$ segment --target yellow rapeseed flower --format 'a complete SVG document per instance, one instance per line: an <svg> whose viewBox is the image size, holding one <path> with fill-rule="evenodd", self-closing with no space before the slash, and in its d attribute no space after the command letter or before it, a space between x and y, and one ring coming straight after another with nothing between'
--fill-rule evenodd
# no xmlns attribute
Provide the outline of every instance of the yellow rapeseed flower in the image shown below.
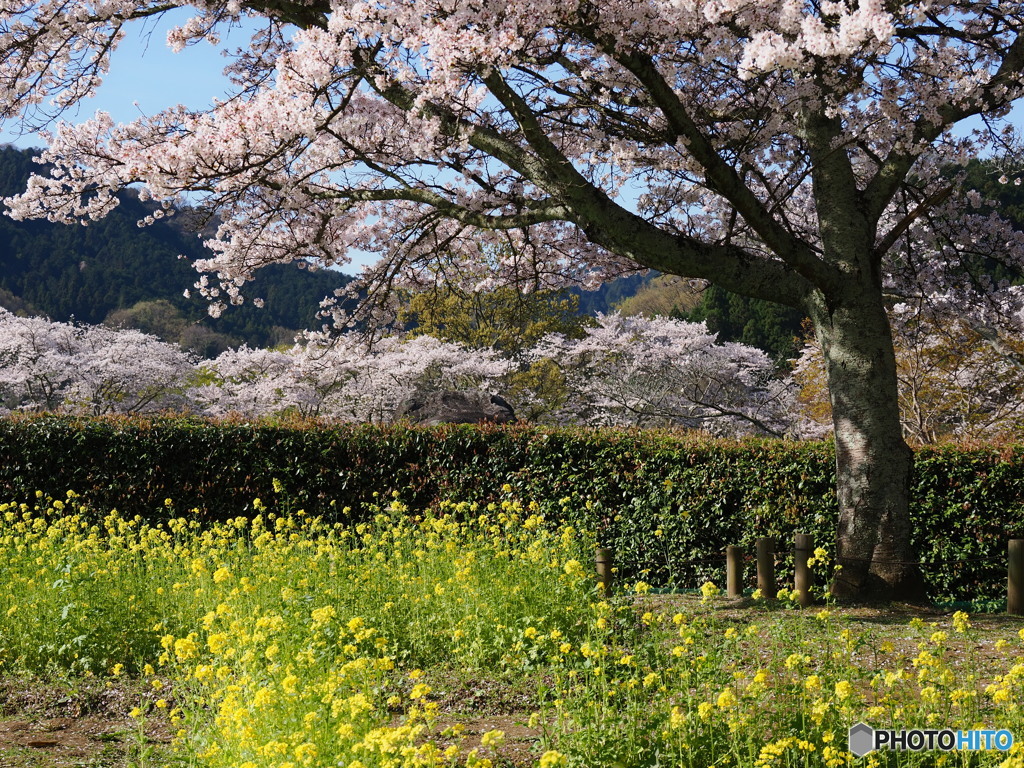
<svg viewBox="0 0 1024 768"><path fill-rule="evenodd" d="M412 689L410 693L409 698L413 700L417 700L423 698L431 692L432 688L428 685L424 683L417 683Z"/></svg>
<svg viewBox="0 0 1024 768"><path fill-rule="evenodd" d="M794 669L810 662L811 658L808 654L794 653L787 657L784 663L787 669Z"/></svg>
<svg viewBox="0 0 1024 768"><path fill-rule="evenodd" d="M539 762L539 768L561 768L568 765L568 760L566 756L560 752L553 750L549 750L542 755Z"/></svg>
<svg viewBox="0 0 1024 768"><path fill-rule="evenodd" d="M175 655L178 660L187 660L197 655L199 649L195 639L195 634L193 633L187 637L178 639L174 643L174 651Z"/></svg>
<svg viewBox="0 0 1024 768"><path fill-rule="evenodd" d="M953 614L952 621L954 630L959 633L964 633L971 627L971 623L969 620L969 615L963 611L958 611Z"/></svg>
<svg viewBox="0 0 1024 768"><path fill-rule="evenodd" d="M316 745L310 742L305 742L295 747L294 754L297 760L304 764L312 763L318 753Z"/></svg>
<svg viewBox="0 0 1024 768"><path fill-rule="evenodd" d="M295 694L297 690L297 686L299 679L295 674L288 674L281 682L282 690L289 694Z"/></svg>
<svg viewBox="0 0 1024 768"><path fill-rule="evenodd" d="M484 734L481 739L481 745L486 748L493 748L502 744L505 739L505 733L500 730L491 730Z"/></svg>
<svg viewBox="0 0 1024 768"><path fill-rule="evenodd" d="M225 633L215 633L208 636L207 643L210 651L215 655L221 655L226 648L228 647L229 643L228 635Z"/></svg>
<svg viewBox="0 0 1024 768"><path fill-rule="evenodd" d="M336 615L336 611L334 607L330 605L313 610L311 613L311 617L316 624L325 624L331 621Z"/></svg>

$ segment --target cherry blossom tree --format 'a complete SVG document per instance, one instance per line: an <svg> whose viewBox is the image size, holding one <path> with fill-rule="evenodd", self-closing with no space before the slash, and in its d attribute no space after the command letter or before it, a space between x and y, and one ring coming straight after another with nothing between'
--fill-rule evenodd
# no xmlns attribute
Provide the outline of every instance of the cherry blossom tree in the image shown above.
<svg viewBox="0 0 1024 768"><path fill-rule="evenodd" d="M22 318L0 309L0 399L10 409L33 411L59 411L100 415L108 413L141 413L180 409L184 406L183 393L193 369L193 360L177 347L133 329L116 330L105 327L51 322L42 318Z"/></svg>
<svg viewBox="0 0 1024 768"><path fill-rule="evenodd" d="M596 424L636 425L675 424L726 434L783 432L787 426L788 389L772 377L771 361L760 351L737 344L718 345L702 325L664 319L605 317L580 340L553 333L532 348L505 352L467 346L426 335L373 338L355 331L347 334L307 333L302 343L285 350L241 348L224 352L214 360L201 360L138 330L54 322L0 311L0 403L6 409L103 415L109 413L187 412L216 417L235 415L255 419L292 412L313 419L382 423L393 421L401 403L412 395L441 390L476 389L507 392L525 363L521 358L557 369L564 386L543 406L522 399L552 396L543 389L525 394L514 387L517 408L549 414L546 423L590 421Z"/></svg>
<svg viewBox="0 0 1024 768"><path fill-rule="evenodd" d="M364 334L352 333L336 338L322 334L308 334L305 342L286 352L243 348L226 352L204 365L200 385L189 392L190 398L205 415L218 416L234 413L253 418L291 411L306 417L356 422L390 423L402 401L418 392L442 389L485 388L497 387L509 364L488 350L470 350L458 344L424 336L407 339L390 335L372 344Z"/></svg>
<svg viewBox="0 0 1024 768"><path fill-rule="evenodd" d="M66 407L97 415L108 413L143 413L182 409L184 391L193 372L194 359L178 347L135 329L116 330L103 326L84 326L81 330L78 349L73 362L77 375L66 396Z"/></svg>
<svg viewBox="0 0 1024 768"><path fill-rule="evenodd" d="M305 410L311 414L351 421L381 423L392 422L401 403L416 393L442 390L465 389L493 389L508 368L508 364L490 350L471 350L459 344L425 336L406 339L396 336L384 337L371 347L361 334L349 334L338 339L314 335L297 354L294 376L306 387Z"/></svg>
<svg viewBox="0 0 1024 768"><path fill-rule="evenodd" d="M32 317L22 318L0 308L0 392L7 407L18 410L56 410L63 402L67 391L76 378L74 360L78 345L73 327L65 324L56 327L45 319Z"/></svg>
<svg viewBox="0 0 1024 768"><path fill-rule="evenodd" d="M584 339L571 339L557 334L550 336L531 351L536 358L553 360L564 371L570 394L557 419L570 422L622 426L681 426L729 436L748 434L783 436L791 422L794 400L790 391L774 374L774 364L763 351L737 343L718 344L703 324L663 318L624 317L613 314L598 316L598 327L587 330Z"/></svg>
<svg viewBox="0 0 1024 768"><path fill-rule="evenodd" d="M198 373L189 392L189 400L194 408L205 415L215 417L235 414L251 418L256 418L285 410L292 404L289 392L294 382L291 372L294 362L292 356L282 351L243 347L227 350L212 361L205 361L198 366Z"/></svg>
<svg viewBox="0 0 1024 768"><path fill-rule="evenodd" d="M178 105L120 126L101 113L79 125L57 124L45 159L53 169L10 203L13 215L89 221L116 206L115 191L135 182L169 213L182 193L198 196L220 223L200 286L216 312L243 299L242 287L263 264L295 260L314 265L344 264L353 248L382 254L359 284L364 322L387 316L389 289L447 282L468 290L510 283L534 289L593 283L640 267L715 283L731 291L800 308L811 319L825 359L836 440L839 509L837 595L912 594L922 583L911 559L908 500L911 453L901 436L894 355L885 292L940 297L991 322L1015 297L980 271L987 250L1018 260L1023 244L993 218L972 216L947 168L1006 139L1004 118L1023 90L1024 51L1019 4L946 0L882 3L877 0L586 0L582 2L445 0L95 0L0 0L0 115L33 126L82 101L97 85L127 24L188 5L195 15L168 36L175 49L210 39L244 19L259 26L247 48L231 53L235 95L198 112ZM960 139L954 127L979 117L977 133ZM508 255L492 264L486 256L503 247Z"/></svg>

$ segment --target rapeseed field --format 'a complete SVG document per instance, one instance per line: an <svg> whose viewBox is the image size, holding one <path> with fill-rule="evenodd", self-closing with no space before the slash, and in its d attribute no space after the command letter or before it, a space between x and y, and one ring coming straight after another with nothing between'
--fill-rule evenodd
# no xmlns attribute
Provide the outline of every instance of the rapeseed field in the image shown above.
<svg viewBox="0 0 1024 768"><path fill-rule="evenodd" d="M358 514L330 505L317 515L291 508L278 483L277 499L254 501L246 514L206 526L168 499L162 524L88 508L75 493L0 506L0 674L140 679L146 687L131 715L140 723L159 717L170 724L174 743L160 764L214 768L391 768L518 765L603 767L680 766L1024 766L1024 629L1010 620L979 629L986 619L961 612L928 620L860 623L833 605L799 610L784 589L778 600L750 599L738 610L706 583L699 599L655 594L641 581L604 596L593 579L594 535L544 520L538 505L510 497L488 505L448 502L424 513L408 510L397 492ZM470 739L440 692L453 676L527 680L533 698L522 724L533 736L528 758L508 753L501 728ZM847 749L847 731L860 721L879 729L979 729L1010 733L992 750L877 750L857 759ZM828 572L828 553L821 549L815 559L818 570Z"/></svg>

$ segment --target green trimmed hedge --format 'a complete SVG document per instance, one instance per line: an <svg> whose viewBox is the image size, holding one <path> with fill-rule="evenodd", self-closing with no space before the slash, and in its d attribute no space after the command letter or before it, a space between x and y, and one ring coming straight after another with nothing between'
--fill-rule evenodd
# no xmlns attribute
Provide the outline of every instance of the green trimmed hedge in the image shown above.
<svg viewBox="0 0 1024 768"><path fill-rule="evenodd" d="M444 499L483 503L514 497L538 502L549 519L563 519L597 533L602 544L613 547L624 578L643 577L656 585L696 586L708 579L724 582L724 546L737 543L752 552L755 538L774 537L780 550L790 548L794 531L808 532L831 549L835 534L834 449L830 443L712 440L667 432L514 427L286 426L216 423L191 419L79 419L49 416L0 420L0 499L22 501L38 490L58 498L73 489L96 507L151 517L169 514L163 500L173 499L173 510L211 519L250 513L254 498L274 499L273 478L281 481L291 506L331 517L345 506L357 510L395 489L414 510ZM996 601L1005 594L1006 539L1024 535L1024 455L1021 447L943 447L918 450L912 500L916 547L934 598Z"/></svg>

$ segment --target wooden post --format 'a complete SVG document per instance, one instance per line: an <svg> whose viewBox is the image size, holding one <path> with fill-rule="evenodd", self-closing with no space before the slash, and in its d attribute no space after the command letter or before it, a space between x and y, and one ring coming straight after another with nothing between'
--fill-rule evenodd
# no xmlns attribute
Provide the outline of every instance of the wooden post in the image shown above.
<svg viewBox="0 0 1024 768"><path fill-rule="evenodd" d="M613 586L613 561L614 563L613 550L610 548L598 548L596 552L596 567L599 590L607 596L611 594Z"/></svg>
<svg viewBox="0 0 1024 768"><path fill-rule="evenodd" d="M777 594L774 566L774 544L773 540L765 538L756 539L757 584L762 596L769 599L774 599Z"/></svg>
<svg viewBox="0 0 1024 768"><path fill-rule="evenodd" d="M813 579L813 574L807 560L812 556L814 548L813 537L808 534L796 533L795 538L795 551L794 555L795 573L795 590L799 593L798 602L803 607L807 607L813 603L812 593Z"/></svg>
<svg viewBox="0 0 1024 768"><path fill-rule="evenodd" d="M1024 615L1024 539L1018 539L1009 540L1008 551L1008 578L1007 611L1010 615Z"/></svg>
<svg viewBox="0 0 1024 768"><path fill-rule="evenodd" d="M729 598L737 598L742 597L743 589L743 551L741 547L731 545L726 547L727 573L727 594Z"/></svg>

